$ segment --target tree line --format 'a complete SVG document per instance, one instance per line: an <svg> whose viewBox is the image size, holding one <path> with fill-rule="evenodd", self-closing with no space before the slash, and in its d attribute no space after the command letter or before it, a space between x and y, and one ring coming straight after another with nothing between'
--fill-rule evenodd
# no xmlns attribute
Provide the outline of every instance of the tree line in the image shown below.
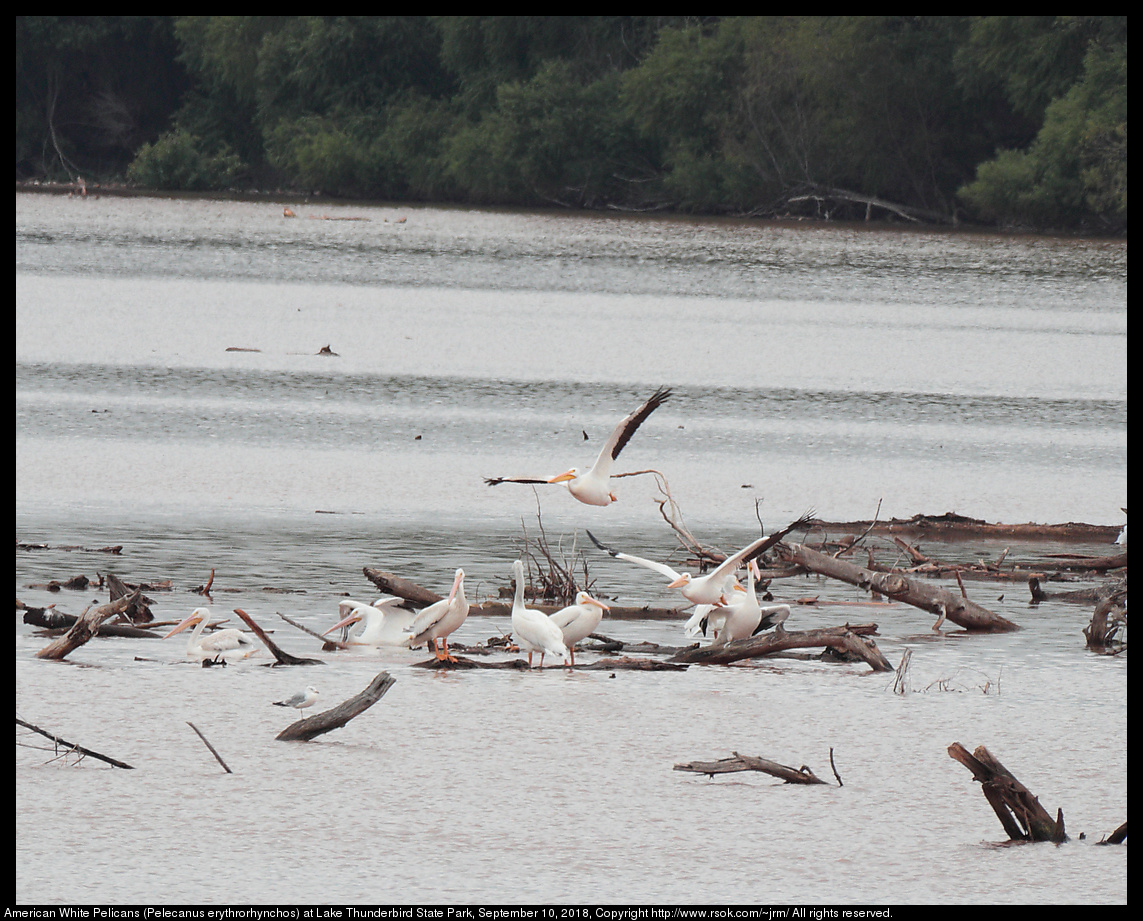
<svg viewBox="0 0 1143 921"><path fill-rule="evenodd" d="M1090 232L1125 232L1127 216L1127 16L861 17L512 16L376 17L327 16L17 17L16 180L127 180L144 188L184 190L288 188L353 198L780 216L880 217Z"/></svg>

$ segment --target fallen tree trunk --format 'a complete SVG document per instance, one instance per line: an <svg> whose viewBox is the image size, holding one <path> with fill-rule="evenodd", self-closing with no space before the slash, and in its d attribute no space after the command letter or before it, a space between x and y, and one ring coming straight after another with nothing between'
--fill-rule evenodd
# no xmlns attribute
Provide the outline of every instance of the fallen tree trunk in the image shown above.
<svg viewBox="0 0 1143 921"><path fill-rule="evenodd" d="M47 738L71 751L75 751L83 755L92 757L123 769L134 769L131 765L67 741L41 728L16 717L16 723Z"/></svg>
<svg viewBox="0 0 1143 921"><path fill-rule="evenodd" d="M276 740L289 741L307 741L317 736L341 727L377 702L396 681L387 672L382 670L364 691L329 710L297 721L284 729L276 736Z"/></svg>
<svg viewBox="0 0 1143 921"><path fill-rule="evenodd" d="M315 665L326 664L320 659L296 657L286 652L276 645L259 625L243 609L233 609L235 613L243 620L260 639L275 658L275 665Z"/></svg>
<svg viewBox="0 0 1143 921"><path fill-rule="evenodd" d="M388 572L381 571L370 567L363 567L363 573L382 593L395 595L420 606L427 606L441 600L441 596L419 585Z"/></svg>
<svg viewBox="0 0 1143 921"><path fill-rule="evenodd" d="M136 589L130 594L84 613L69 630L65 635L57 638L35 654L38 658L58 660L85 643L98 633L100 625L106 620L126 611L140 597L140 590Z"/></svg>
<svg viewBox="0 0 1143 921"><path fill-rule="evenodd" d="M799 544L779 544L776 549L785 558L796 562L812 572L842 581L928 611L939 616L933 630L937 632L945 618L972 632L1006 632L1020 629L1016 624L967 599L963 593L957 595L941 587L929 586L896 573L879 573L818 552Z"/></svg>
<svg viewBox="0 0 1143 921"><path fill-rule="evenodd" d="M1067 841L1061 809L1054 820L1037 798L1004 767L984 746L980 746L971 754L959 743L954 743L948 747L949 756L972 771L975 780L981 783L983 793L999 819L1010 840L1027 841L1048 841L1059 843Z"/></svg>
<svg viewBox="0 0 1143 921"><path fill-rule="evenodd" d="M733 757L712 762L689 762L674 765L672 770L706 774L713 778L717 774L747 771L760 771L779 778L790 784L823 784L827 782L817 777L806 765L796 769L761 757L744 756L734 751Z"/></svg>
<svg viewBox="0 0 1143 921"><path fill-rule="evenodd" d="M766 633L734 641L722 646L693 647L679 651L670 658L669 662L707 665L726 664L743 659L759 657L794 648L829 647L856 657L870 665L875 672L889 671L893 668L872 640L860 636L858 630L872 632L876 625L866 625L861 628L852 628L847 625L806 631L793 631Z"/></svg>

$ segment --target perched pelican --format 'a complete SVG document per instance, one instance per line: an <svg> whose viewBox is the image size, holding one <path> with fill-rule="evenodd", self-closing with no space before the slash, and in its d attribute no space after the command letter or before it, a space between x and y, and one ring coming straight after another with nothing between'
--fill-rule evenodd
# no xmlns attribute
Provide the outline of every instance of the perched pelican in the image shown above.
<svg viewBox="0 0 1143 921"><path fill-rule="evenodd" d="M671 395L670 388L660 387L639 409L623 418L615 428L601 450L593 466L589 469L573 468L554 477L540 479L519 477L484 478L490 487L505 482L540 484L566 483L572 496L586 504L597 506L607 506L618 499L611 490L609 481L612 464L642 422Z"/></svg>
<svg viewBox="0 0 1143 921"><path fill-rule="evenodd" d="M202 634L211 616L209 609L199 607L166 635L165 639L181 632L190 626L196 625L188 643L186 655L190 658L231 661L247 658L257 653L260 647L243 631L233 628L221 629L203 638Z"/></svg>
<svg viewBox="0 0 1143 921"><path fill-rule="evenodd" d="M346 642L351 645L378 646L404 646L410 625L416 616L414 612L400 607L404 600L395 596L382 596L371 605L349 600L339 602L339 613L343 618L322 635L327 635L338 629L363 620L365 625L359 632L350 636Z"/></svg>
<svg viewBox="0 0 1143 921"><path fill-rule="evenodd" d="M812 510L783 529L767 537L760 538L728 557L706 576L695 577L686 572L680 573L664 564L616 551L604 545L588 531L588 536L598 547L613 556L656 571L672 580L668 587L679 588L686 599L695 604L723 605L731 601L730 592L741 589L734 580L734 573L738 566L755 559L791 532L807 524L813 516Z"/></svg>
<svg viewBox="0 0 1143 921"><path fill-rule="evenodd" d="M594 598L586 592L581 591L576 594L575 604L563 608L549 615L549 619L561 630L564 642L568 649L573 667L575 645L593 632L601 622L604 612L610 609L608 605Z"/></svg>
<svg viewBox="0 0 1143 921"><path fill-rule="evenodd" d="M737 639L747 638L755 634L761 620L761 609L755 591L756 579L760 577L756 562L752 560L747 563L747 584L744 592L734 592L732 602L724 605L725 617L722 627L712 645L721 646Z"/></svg>
<svg viewBox="0 0 1143 921"><path fill-rule="evenodd" d="M469 607L464 591L464 570L459 568L455 572L454 582L447 598L438 601L419 612L408 628L405 644L413 647L427 642L437 659L441 659L455 662L457 660L448 652L448 636L460 627L468 616ZM443 653L437 646L438 639L443 642Z"/></svg>
<svg viewBox="0 0 1143 921"><path fill-rule="evenodd" d="M300 691L281 701L274 702L274 706L291 707L301 710L314 704L319 694L318 690L312 686L308 686L302 691Z"/></svg>
<svg viewBox="0 0 1143 921"><path fill-rule="evenodd" d="M524 607L524 567L522 561L516 560L513 564L516 585L511 615L512 633L520 648L528 652L529 669L532 664L533 652L540 652L540 667L542 670L544 657L547 654L560 656L565 664L569 661L570 655L564 641L561 629L541 611Z"/></svg>

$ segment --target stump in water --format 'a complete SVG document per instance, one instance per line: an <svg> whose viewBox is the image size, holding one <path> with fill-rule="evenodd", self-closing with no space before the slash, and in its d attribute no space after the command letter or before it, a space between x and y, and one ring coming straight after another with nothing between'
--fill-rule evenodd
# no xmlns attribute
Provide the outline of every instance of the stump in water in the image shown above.
<svg viewBox="0 0 1143 921"><path fill-rule="evenodd" d="M377 702L396 681L387 672L382 670L364 691L345 701L332 709L300 720L287 727L275 737L278 741L307 741L317 736L341 727Z"/></svg>
<svg viewBox="0 0 1143 921"><path fill-rule="evenodd" d="M1067 841L1062 810L1058 810L1057 817L1053 819L1037 798L1004 767L984 746L980 746L971 754L959 743L954 743L947 748L949 755L970 770L982 786L982 791L1012 841L1048 841L1060 843Z"/></svg>

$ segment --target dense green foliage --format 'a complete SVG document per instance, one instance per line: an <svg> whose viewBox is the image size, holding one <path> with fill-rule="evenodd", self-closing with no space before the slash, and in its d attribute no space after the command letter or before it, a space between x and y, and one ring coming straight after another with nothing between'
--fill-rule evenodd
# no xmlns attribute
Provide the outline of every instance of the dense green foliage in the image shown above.
<svg viewBox="0 0 1143 921"><path fill-rule="evenodd" d="M278 186L352 197L752 214L893 215L928 220L972 220L1024 227L1121 231L1127 220L1127 17L430 17L212 16L208 17L17 17L17 178L126 177L145 188L189 189Z"/></svg>

